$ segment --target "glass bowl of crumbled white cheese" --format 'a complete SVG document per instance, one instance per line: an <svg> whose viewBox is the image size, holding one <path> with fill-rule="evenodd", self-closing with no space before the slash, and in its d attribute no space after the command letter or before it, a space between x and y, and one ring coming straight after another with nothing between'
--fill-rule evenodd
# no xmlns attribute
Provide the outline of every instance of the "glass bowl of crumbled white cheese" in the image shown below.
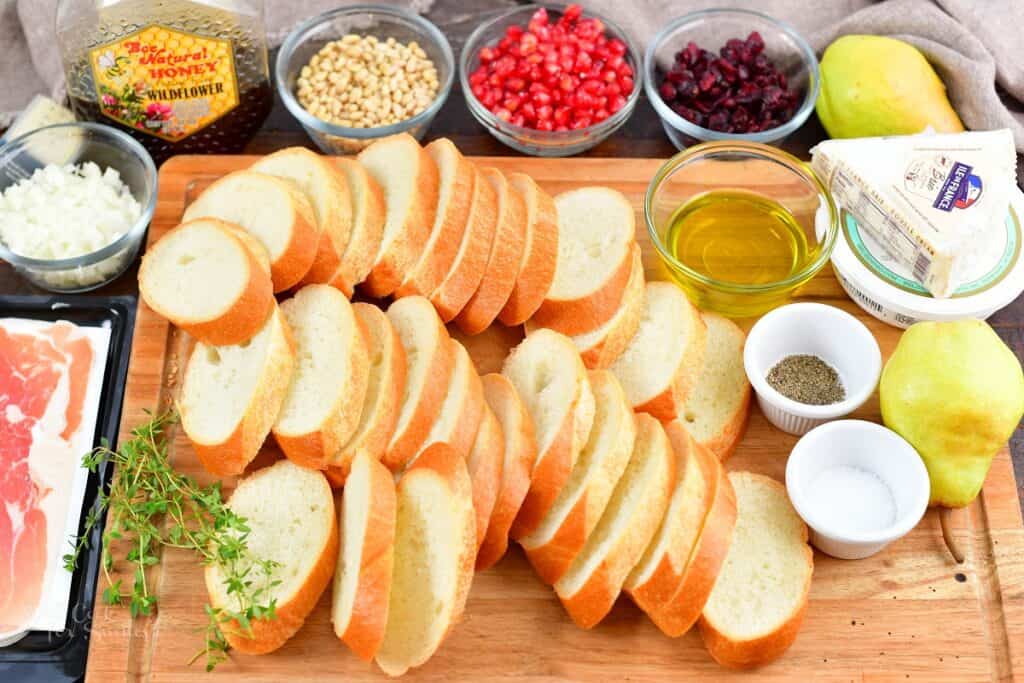
<svg viewBox="0 0 1024 683"><path fill-rule="evenodd" d="M157 170L146 150L129 136L110 127L92 123L71 123L43 127L12 140L0 148L0 257L39 288L60 292L80 292L95 289L119 277L135 261L154 210L157 192Z"/></svg>

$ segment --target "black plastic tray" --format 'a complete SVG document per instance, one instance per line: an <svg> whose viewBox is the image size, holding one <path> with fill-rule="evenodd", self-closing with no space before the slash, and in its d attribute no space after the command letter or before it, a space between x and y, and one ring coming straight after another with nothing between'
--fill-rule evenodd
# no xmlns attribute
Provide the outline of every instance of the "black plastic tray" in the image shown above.
<svg viewBox="0 0 1024 683"><path fill-rule="evenodd" d="M136 298L131 296L104 297L70 296L0 296L0 317L14 317L50 321L65 320L87 328L109 325L110 337L93 445L98 446L102 438L113 444L117 442L137 304ZM90 550L73 575L66 630L59 632L32 631L16 643L0 650L0 681L7 683L54 683L80 680L85 672L100 557L100 544L103 524L99 523L90 534ZM84 531L85 512L95 504L98 492L109 486L112 467L108 465L88 478L78 534Z"/></svg>

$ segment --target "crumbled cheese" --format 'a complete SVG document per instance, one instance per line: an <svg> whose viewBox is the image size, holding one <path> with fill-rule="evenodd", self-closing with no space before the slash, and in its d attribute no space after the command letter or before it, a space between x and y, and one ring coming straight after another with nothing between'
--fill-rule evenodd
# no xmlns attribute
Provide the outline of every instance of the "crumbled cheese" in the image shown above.
<svg viewBox="0 0 1024 683"><path fill-rule="evenodd" d="M101 169L96 163L87 162L79 165L49 165L34 172L32 176L6 188L0 196L0 238L8 249L19 255L41 259L65 259L92 253L114 242L131 229L140 217L142 209L114 168Z"/></svg>
<svg viewBox="0 0 1024 683"><path fill-rule="evenodd" d="M990 244L1000 235L1014 185L1016 157L1010 130L825 141L811 150L813 166L836 200L878 244L936 298L949 298L978 270Z"/></svg>

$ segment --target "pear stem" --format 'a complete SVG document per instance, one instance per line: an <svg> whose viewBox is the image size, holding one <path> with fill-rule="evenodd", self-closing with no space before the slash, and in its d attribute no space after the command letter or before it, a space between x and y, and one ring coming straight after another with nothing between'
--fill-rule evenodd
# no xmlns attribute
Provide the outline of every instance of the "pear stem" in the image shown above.
<svg viewBox="0 0 1024 683"><path fill-rule="evenodd" d="M941 529L944 541L947 547L957 564L963 564L965 560L965 555L957 540L954 536L952 530L952 509L947 507L941 507L939 512Z"/></svg>

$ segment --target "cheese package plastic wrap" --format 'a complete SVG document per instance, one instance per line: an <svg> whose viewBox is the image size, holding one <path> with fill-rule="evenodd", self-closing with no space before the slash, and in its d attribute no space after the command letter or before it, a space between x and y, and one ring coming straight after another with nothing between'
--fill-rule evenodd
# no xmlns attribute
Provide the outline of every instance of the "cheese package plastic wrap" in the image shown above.
<svg viewBox="0 0 1024 683"><path fill-rule="evenodd" d="M1005 130L825 141L811 150L812 166L842 208L856 218L860 226L936 298L950 298L976 268L976 261L984 257L985 245L999 237L1014 186L1016 157L1011 131Z"/></svg>

